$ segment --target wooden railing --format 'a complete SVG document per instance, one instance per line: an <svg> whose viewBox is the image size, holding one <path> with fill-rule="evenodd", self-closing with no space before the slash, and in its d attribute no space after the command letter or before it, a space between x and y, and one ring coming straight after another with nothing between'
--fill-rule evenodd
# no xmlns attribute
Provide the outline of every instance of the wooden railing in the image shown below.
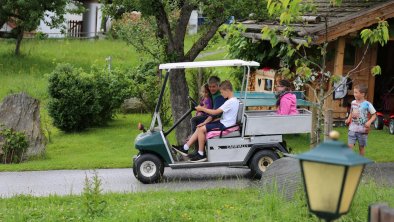
<svg viewBox="0 0 394 222"><path fill-rule="evenodd" d="M389 208L387 204L385 203L376 203L378 204L373 204L369 206L369 222L394 222L394 210L393 208Z"/></svg>
<svg viewBox="0 0 394 222"><path fill-rule="evenodd" d="M70 20L69 22L68 20L68 25L67 29L68 37L82 37L82 26L83 22L81 21L74 20Z"/></svg>

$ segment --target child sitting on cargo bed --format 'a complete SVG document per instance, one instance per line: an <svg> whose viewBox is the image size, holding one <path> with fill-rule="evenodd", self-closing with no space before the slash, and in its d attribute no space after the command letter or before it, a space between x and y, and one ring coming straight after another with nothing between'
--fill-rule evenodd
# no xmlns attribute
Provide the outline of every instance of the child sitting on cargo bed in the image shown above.
<svg viewBox="0 0 394 222"><path fill-rule="evenodd" d="M277 110L276 114L283 115L291 115L298 114L297 105L297 101L296 96L292 93L291 92L291 85L289 81L284 79L281 79L276 86L277 91L276 93L277 103L276 101Z"/></svg>
<svg viewBox="0 0 394 222"><path fill-rule="evenodd" d="M201 106L197 106L196 109L197 111L201 111L211 115L217 115L222 113L222 116L220 120L207 123L202 123L197 126L196 130L186 144L179 146L173 146L174 149L179 153L184 156L188 156L192 162L201 162L206 161L205 148L204 150L206 139L206 133L215 130L221 130L227 127L235 125L239 106L239 102L237 98L233 94L233 90L231 82L227 80L220 83L220 91L222 95L227 101L221 106L217 109L208 109ZM199 150L196 153L188 155L188 150L191 145L198 141Z"/></svg>

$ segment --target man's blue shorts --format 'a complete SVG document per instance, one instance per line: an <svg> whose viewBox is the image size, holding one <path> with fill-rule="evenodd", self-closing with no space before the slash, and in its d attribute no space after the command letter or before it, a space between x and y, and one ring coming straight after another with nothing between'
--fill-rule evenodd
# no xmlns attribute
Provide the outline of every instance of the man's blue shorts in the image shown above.
<svg viewBox="0 0 394 222"><path fill-rule="evenodd" d="M367 139L368 135L367 133L362 133L350 131L348 133L348 144L352 144L355 145L357 140L358 142L360 147L366 147L367 143Z"/></svg>
<svg viewBox="0 0 394 222"><path fill-rule="evenodd" d="M219 121L213 121L215 122L211 122L207 124L206 123L206 128L207 132L209 132L215 130L221 130L225 128L225 126Z"/></svg>

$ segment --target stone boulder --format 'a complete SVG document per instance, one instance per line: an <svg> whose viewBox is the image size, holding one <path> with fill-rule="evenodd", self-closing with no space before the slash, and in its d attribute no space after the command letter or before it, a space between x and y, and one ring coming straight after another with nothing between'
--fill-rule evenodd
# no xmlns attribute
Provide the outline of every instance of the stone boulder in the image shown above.
<svg viewBox="0 0 394 222"><path fill-rule="evenodd" d="M299 160L291 157L284 157L280 159L273 162L264 173L261 179L262 186L266 188L268 192L273 191L277 189L279 193L282 193L288 199L292 199L297 191L302 190L303 186L301 178L301 172L299 164Z"/></svg>
<svg viewBox="0 0 394 222"><path fill-rule="evenodd" d="M121 106L121 108L120 108L123 113L140 113L145 112L145 107L143 103L137 98L128 98L130 99L126 99Z"/></svg>
<svg viewBox="0 0 394 222"><path fill-rule="evenodd" d="M24 93L20 93L18 94L14 94L6 97L0 105L0 125L3 124L7 128L11 128L17 131L20 131L25 133L29 141L29 146L26 155L31 156L39 155L45 152L46 139L41 130L40 113L39 101L31 97Z"/></svg>

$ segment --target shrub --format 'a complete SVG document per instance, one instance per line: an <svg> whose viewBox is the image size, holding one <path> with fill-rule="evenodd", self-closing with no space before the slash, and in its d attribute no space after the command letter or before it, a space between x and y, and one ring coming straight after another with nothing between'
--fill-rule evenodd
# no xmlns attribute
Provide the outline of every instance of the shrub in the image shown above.
<svg viewBox="0 0 394 222"><path fill-rule="evenodd" d="M93 69L93 74L96 91L96 98L98 101L100 106L100 110L95 120L95 125L101 125L105 123L109 120L114 116L116 111L127 98L130 97L132 84L127 71L122 71L117 69L110 71L107 70Z"/></svg>
<svg viewBox="0 0 394 222"><path fill-rule="evenodd" d="M136 67L129 73L132 84L131 89L132 96L137 98L141 100L144 105L147 112L152 112L154 111L157 99L160 92L161 84L159 79L157 75L157 63L149 62Z"/></svg>
<svg viewBox="0 0 394 222"><path fill-rule="evenodd" d="M25 133L16 131L10 128L5 128L1 130L0 131L0 135L3 139L3 144L1 147L3 154L1 155L1 159L2 163L6 164L9 163L18 163L22 161L23 160L23 156L29 145L28 141L26 137Z"/></svg>
<svg viewBox="0 0 394 222"><path fill-rule="evenodd" d="M112 71L92 69L92 73L88 74L81 69L77 69L69 64L59 64L49 77L49 93L50 97L48 105L48 112L54 121L54 125L62 130L67 132L74 131L79 131L92 126L97 126L106 124L113 116L116 110L130 93L130 84L125 74L118 71Z"/></svg>
<svg viewBox="0 0 394 222"><path fill-rule="evenodd" d="M39 40L43 40L48 39L48 34L46 34L42 32L38 31L40 32L38 32L35 34L35 38Z"/></svg>
<svg viewBox="0 0 394 222"><path fill-rule="evenodd" d="M129 75L131 82L131 92L132 96L138 98L144 105L146 112L153 112L155 108L160 92L162 86L162 82L158 76L158 64L153 62L149 62L141 65L130 71ZM169 98L170 98L169 92L167 86L162 103L161 110L161 119L164 125L169 124L172 118L170 102Z"/></svg>

